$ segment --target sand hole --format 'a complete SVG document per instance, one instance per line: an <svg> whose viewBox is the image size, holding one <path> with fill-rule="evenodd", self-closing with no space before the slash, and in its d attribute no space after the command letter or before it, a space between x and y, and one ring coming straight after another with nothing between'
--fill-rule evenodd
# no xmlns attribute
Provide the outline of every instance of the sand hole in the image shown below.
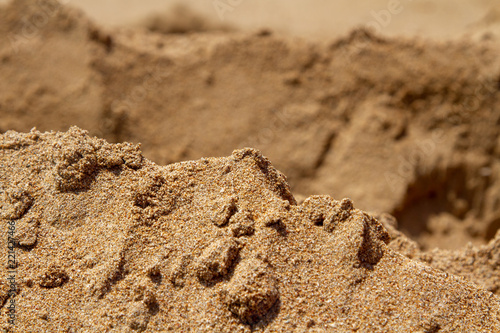
<svg viewBox="0 0 500 333"><path fill-rule="evenodd" d="M476 245L484 244L495 236L496 230L500 225L499 219L492 217L494 213L486 206L488 189L492 186L492 177L487 166L475 166L464 163L443 168L435 168L426 173L422 173L416 177L415 181L409 185L401 204L392 213L398 221L400 229L413 239L417 240L424 250L435 248L457 249L470 242Z"/></svg>

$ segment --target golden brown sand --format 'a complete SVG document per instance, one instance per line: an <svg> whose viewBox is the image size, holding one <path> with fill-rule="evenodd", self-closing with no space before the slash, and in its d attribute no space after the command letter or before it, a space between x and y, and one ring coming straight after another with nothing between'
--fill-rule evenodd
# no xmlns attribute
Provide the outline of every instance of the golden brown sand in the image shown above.
<svg viewBox="0 0 500 333"><path fill-rule="evenodd" d="M499 332L500 258L500 111L500 67L498 38L487 29L497 21L495 10L486 15L476 37L445 41L383 36L361 28L321 42L304 41L267 30L252 33L231 31L229 26L181 10L148 19L140 27L112 29L100 27L78 11L51 0L16 0L0 8L0 220L4 229L0 247L4 268L0 282L1 328L16 332L128 332L197 331L219 332L258 331L275 332ZM15 319L16 327L8 326L9 311ZM288 176L286 180L263 155Z"/></svg>
<svg viewBox="0 0 500 333"><path fill-rule="evenodd" d="M35 127L42 131L65 131L74 124L110 141L141 143L145 156L160 165L210 156L227 156L236 148L253 147L263 151L287 177L295 195L329 194L334 197L350 197L360 209L376 213L389 213L397 218L400 229L417 241L424 250L431 250L435 247L458 250L470 242L475 246L487 245L500 225L499 137L500 133L498 110L500 66L498 41L492 37L479 42L467 39L445 42L428 40L380 37L360 28L341 38L316 44L263 31L257 34L212 32L185 34L158 34L136 29L105 30L95 25L79 12L47 1L17 0L0 11L0 62L0 131L14 130L26 132ZM32 31L22 23L25 17L34 20L45 8L52 8L45 20Z"/></svg>
<svg viewBox="0 0 500 333"><path fill-rule="evenodd" d="M9 131L0 136L1 162L2 226L13 225L19 241L14 248L16 266L10 269L18 289L15 299L16 332L99 332L166 331L257 332L261 331L362 332L404 331L423 332L493 332L500 329L499 298L467 279L408 258L390 248L394 239L377 219L354 207L350 199L335 200L328 196L312 196L297 204L283 175L259 151L252 149L235 150L230 157L200 159L161 167L143 158L138 148L128 144L110 144L75 127L66 132L41 133L35 130L25 134ZM9 330L6 320L8 288L3 288L3 328ZM0 255L7 259L7 240L3 237Z"/></svg>

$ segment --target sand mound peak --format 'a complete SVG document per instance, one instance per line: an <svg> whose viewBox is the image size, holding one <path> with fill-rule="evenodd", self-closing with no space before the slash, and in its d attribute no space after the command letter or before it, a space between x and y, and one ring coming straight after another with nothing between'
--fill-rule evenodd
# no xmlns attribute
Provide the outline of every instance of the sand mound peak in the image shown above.
<svg viewBox="0 0 500 333"><path fill-rule="evenodd" d="M83 330L124 331L187 330L194 327L207 331L289 331L304 329L355 331L394 329L415 330L437 327L446 330L498 330L499 300L465 280L408 259L390 249L390 235L377 219L355 208L350 199L338 201L328 196L313 196L298 205L290 192L286 179L259 151L252 149L235 150L230 157L211 158L159 166L143 158L138 148L127 144L110 144L72 127L67 133L8 132L0 136L2 173L2 220L24 230L30 225L37 240L28 246L16 244L18 293L18 326L25 331Z"/></svg>
<svg viewBox="0 0 500 333"><path fill-rule="evenodd" d="M494 235L498 219L497 212L499 136L497 111L500 70L496 43L465 39L443 42L413 38L382 37L363 28L355 29L345 37L314 43L270 33L216 33L160 34L134 29L107 30L92 23L79 12L63 6L43 11L52 1L39 2L26 0L13 2L1 12L0 29L6 37L0 40L0 69L5 79L0 84L0 130L29 131L34 125L41 130L64 130L75 124L111 142L141 142L144 155L156 163L165 164L211 156L227 156L236 148L254 147L264 152L285 173L296 194L310 195L319 193L351 198L362 209L379 213L388 212L396 216L405 233L418 241L424 249L439 247L458 249L470 241L477 245L486 244ZM22 33L33 24L37 22L32 34ZM441 193L436 193L436 184L440 185Z"/></svg>

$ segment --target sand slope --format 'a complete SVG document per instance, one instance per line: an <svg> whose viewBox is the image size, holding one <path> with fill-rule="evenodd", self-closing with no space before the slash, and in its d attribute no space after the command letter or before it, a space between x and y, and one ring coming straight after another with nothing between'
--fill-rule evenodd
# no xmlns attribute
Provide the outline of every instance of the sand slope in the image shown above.
<svg viewBox="0 0 500 333"><path fill-rule="evenodd" d="M17 317L20 331L64 332L189 331L384 332L390 330L425 332L498 332L500 281L499 97L500 65L498 58L497 15L493 9L471 26L471 36L449 42L414 38L384 37L361 28L318 42L306 41L267 30L239 32L185 12L177 21L163 20L161 15L132 28L99 27L82 13L52 0L15 0L0 9L0 219L6 231L15 227L16 245ZM5 278L0 283L1 326L7 323L9 286ZM7 260L9 253L7 236L0 240L0 255Z"/></svg>
<svg viewBox="0 0 500 333"><path fill-rule="evenodd" d="M464 331L491 332L500 329L498 298L460 277L436 270L398 254L386 245L391 239L385 228L373 216L354 208L350 199L335 200L328 196L311 196L298 206L284 177L257 149L235 150L230 157L201 159L162 167L144 159L136 147L125 144L112 145L75 127L66 132L41 133L36 131L24 134L10 131L0 136L2 220L14 222L21 239L16 249L19 292L16 297L18 329L22 331L68 332L187 331L194 329L210 332L291 331L387 331ZM1 255L6 255L6 240L2 238Z"/></svg>
<svg viewBox="0 0 500 333"><path fill-rule="evenodd" d="M58 6L52 1L38 2L19 0L2 9L0 48L1 59L0 130L29 131L34 125L40 130L66 130L74 124L87 129L93 134L114 142L130 141L141 144L146 157L161 164L212 156L226 156L235 148L253 147L262 150L288 177L294 193L303 195L328 194L337 197L349 196L362 209L379 213L388 212L396 216L401 229L418 241L425 250L440 247L457 250L470 241L476 245L484 245L492 239L499 224L498 175L499 137L498 86L500 72L497 54L498 44L494 38L478 42L466 39L450 42L378 37L365 30L356 30L342 38L323 43L312 43L263 31L256 33L219 33L163 35L136 29L102 30L76 11Z"/></svg>

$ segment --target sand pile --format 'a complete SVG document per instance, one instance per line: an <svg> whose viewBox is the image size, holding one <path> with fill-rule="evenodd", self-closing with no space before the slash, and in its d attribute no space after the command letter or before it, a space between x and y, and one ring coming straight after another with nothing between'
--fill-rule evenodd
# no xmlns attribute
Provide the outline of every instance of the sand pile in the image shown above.
<svg viewBox="0 0 500 333"><path fill-rule="evenodd" d="M16 0L0 7L0 203L2 224L19 238L15 249L5 236L0 251L9 269L8 254L16 252L16 315L21 332L159 331L167 327L175 331L388 331L498 331L498 306L500 291L500 110L500 67L498 38L482 30L495 26L495 10L477 24L478 36L446 42L419 39L381 37L361 28L341 38L313 43L263 30L252 33L237 32L186 11L148 19L138 28L105 29L88 20L82 13L52 0ZM0 285L3 316L9 310L9 286L5 278ZM287 181L260 152L288 177Z"/></svg>
<svg viewBox="0 0 500 333"><path fill-rule="evenodd" d="M28 131L35 126L40 130L66 130L74 124L112 142L141 142L146 157L162 165L209 156L227 156L236 148L253 147L262 150L288 177L294 193L301 197L318 194L352 198L361 209L376 213L390 213L397 218L401 230L417 240L423 249L441 248L460 249L469 241L478 246L488 244L500 225L498 211L500 207L498 170L500 117L498 110L500 70L497 41L493 36L479 42L465 39L451 42L379 37L361 28L342 38L321 43L312 43L263 31L254 34L213 32L181 34L159 34L137 29L117 29L108 31L95 25L78 12L52 1L16 0L0 10L0 70L3 79L0 83L0 130Z"/></svg>
<svg viewBox="0 0 500 333"><path fill-rule="evenodd" d="M495 331L500 329L500 303L497 297L465 279L409 259L391 249L391 237L382 224L372 216L354 207L350 199L335 200L328 196L312 196L297 204L283 175L259 151L251 149L235 150L230 157L204 159L160 167L141 156L138 147L128 144L110 144L75 127L66 132L41 133L35 130L25 134L9 131L0 136L1 192L1 209L3 225L13 224L19 241L15 248L17 266L13 269L18 290L15 297L17 328L19 332L68 332L185 331L196 330L216 332L284 331L371 331L399 330L428 332L447 331ZM7 242L4 236L0 249L2 257L7 257ZM7 287L3 284L4 318Z"/></svg>

